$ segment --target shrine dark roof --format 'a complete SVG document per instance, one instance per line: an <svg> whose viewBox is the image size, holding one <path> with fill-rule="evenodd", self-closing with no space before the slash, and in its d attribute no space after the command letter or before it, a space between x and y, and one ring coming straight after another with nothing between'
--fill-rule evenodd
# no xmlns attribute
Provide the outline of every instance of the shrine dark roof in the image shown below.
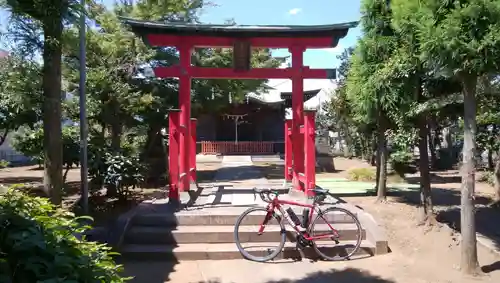
<svg viewBox="0 0 500 283"><path fill-rule="evenodd" d="M122 18L123 22L131 27L133 32L137 34L167 34L192 35L222 37L232 37L236 38L247 37L292 37L321 37L328 36L341 37L345 36L350 28L355 28L359 22L350 22L327 25L314 25L310 26L294 25L287 26L283 25L269 26L271 25L222 25L200 24L169 23L163 22L137 20L128 18Z"/></svg>

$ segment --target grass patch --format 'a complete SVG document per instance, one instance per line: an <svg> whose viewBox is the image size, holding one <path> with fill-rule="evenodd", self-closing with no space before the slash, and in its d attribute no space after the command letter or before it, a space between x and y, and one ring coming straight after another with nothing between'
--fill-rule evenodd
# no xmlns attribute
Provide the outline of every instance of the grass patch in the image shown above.
<svg viewBox="0 0 500 283"><path fill-rule="evenodd" d="M351 169L347 172L348 174L347 179L350 181L354 181L371 182L376 180L376 172L374 169L368 168L353 168L355 169Z"/></svg>
<svg viewBox="0 0 500 283"><path fill-rule="evenodd" d="M354 168L356 169L351 169L346 173L348 173L348 177L346 178L350 181L367 182L375 182L376 180L376 169L370 168ZM387 183L406 183L405 179L399 175L394 173L391 173L387 175Z"/></svg>

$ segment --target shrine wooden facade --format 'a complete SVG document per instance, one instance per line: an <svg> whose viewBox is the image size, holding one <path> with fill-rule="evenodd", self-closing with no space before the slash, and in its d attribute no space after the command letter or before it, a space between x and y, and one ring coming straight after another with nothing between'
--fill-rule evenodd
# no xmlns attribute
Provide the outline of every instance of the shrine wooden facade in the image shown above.
<svg viewBox="0 0 500 283"><path fill-rule="evenodd" d="M285 134L283 126L285 119L286 113L285 109L291 107L291 93L284 92L280 95L283 101L273 102L260 101L255 99L248 99L244 102L240 103L228 103L228 105L219 111L200 115L197 119L197 154L280 154L284 153L284 146ZM304 100L306 101L319 93L320 89L304 91Z"/></svg>

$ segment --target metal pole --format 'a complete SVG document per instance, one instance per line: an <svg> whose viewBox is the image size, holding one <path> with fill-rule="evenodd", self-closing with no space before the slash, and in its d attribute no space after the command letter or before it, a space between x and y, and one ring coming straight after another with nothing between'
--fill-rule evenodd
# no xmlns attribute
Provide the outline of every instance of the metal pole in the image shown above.
<svg viewBox="0 0 500 283"><path fill-rule="evenodd" d="M86 81L86 27L85 20L86 22L85 9L85 0L80 0L82 12L80 16L80 28L79 32L80 40L80 48L79 52L80 62L79 97L80 117L80 158L81 180L81 198L84 214L88 214L89 210L88 203L89 192L88 187L88 164L87 147L88 131L86 107L85 85Z"/></svg>
<svg viewBox="0 0 500 283"><path fill-rule="evenodd" d="M235 143L238 143L238 124L239 116L236 116L235 121Z"/></svg>

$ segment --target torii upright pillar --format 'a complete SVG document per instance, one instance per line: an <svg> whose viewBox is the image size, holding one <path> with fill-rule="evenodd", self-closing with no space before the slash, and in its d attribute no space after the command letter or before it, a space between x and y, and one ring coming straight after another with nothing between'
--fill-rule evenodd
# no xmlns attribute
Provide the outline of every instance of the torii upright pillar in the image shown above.
<svg viewBox="0 0 500 283"><path fill-rule="evenodd" d="M301 129L304 125L304 103L303 80L303 76L302 72L303 68L303 53L305 50L305 46L294 46L289 49L292 56L292 69L293 73L292 78L292 139L291 137L292 145L292 150L293 158L292 156L293 168L292 177L293 187L302 191L304 191L305 186L300 180L299 174L304 172L304 138L302 133L301 135Z"/></svg>
<svg viewBox="0 0 500 283"><path fill-rule="evenodd" d="M179 90L180 118L180 148L179 152L180 164L180 175L179 190L182 192L189 191L190 187L190 178L191 180L190 167L191 159L190 155L195 154L190 152L192 147L190 145L191 138L190 134L191 120L191 75L190 77L191 64L192 46L188 44L178 45L178 47L180 60Z"/></svg>

